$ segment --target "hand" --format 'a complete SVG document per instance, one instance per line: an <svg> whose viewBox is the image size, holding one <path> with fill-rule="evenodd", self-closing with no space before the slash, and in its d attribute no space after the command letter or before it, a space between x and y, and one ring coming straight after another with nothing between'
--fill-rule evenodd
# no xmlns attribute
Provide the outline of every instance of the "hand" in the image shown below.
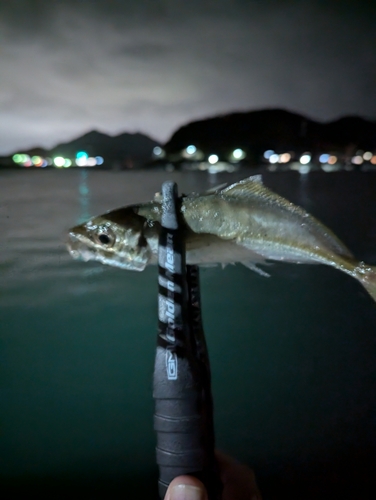
<svg viewBox="0 0 376 500"><path fill-rule="evenodd" d="M216 451L216 457L220 472L220 477L223 485L222 500L262 500L260 492L256 484L255 476L252 470L247 466L239 463L232 458L220 452ZM192 476L186 475L175 478L170 484L165 496L165 500L207 500L207 493L205 488L201 481Z"/></svg>

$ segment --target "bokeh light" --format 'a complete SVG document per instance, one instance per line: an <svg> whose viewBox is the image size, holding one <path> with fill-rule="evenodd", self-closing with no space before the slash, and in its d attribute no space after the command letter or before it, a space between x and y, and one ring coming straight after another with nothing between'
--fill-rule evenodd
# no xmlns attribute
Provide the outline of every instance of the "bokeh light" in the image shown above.
<svg viewBox="0 0 376 500"><path fill-rule="evenodd" d="M34 166L39 167L41 167L43 165L43 161L44 161L42 157L36 155L32 157L31 160Z"/></svg>
<svg viewBox="0 0 376 500"><path fill-rule="evenodd" d="M95 158L93 157L88 157L86 161L86 165L92 167L96 165L97 163Z"/></svg>
<svg viewBox="0 0 376 500"><path fill-rule="evenodd" d="M265 150L263 157L264 155L264 158L269 160L271 156L275 153L273 150L267 150L266 152Z"/></svg>
<svg viewBox="0 0 376 500"><path fill-rule="evenodd" d="M218 162L219 158L216 154L213 154L208 157L208 162L212 165L216 164Z"/></svg>
<svg viewBox="0 0 376 500"><path fill-rule="evenodd" d="M232 153L233 158L237 160L239 160L244 159L246 155L244 151L240 148L236 148Z"/></svg>
<svg viewBox="0 0 376 500"><path fill-rule="evenodd" d="M65 163L65 158L64 158L60 156L54 158L53 163L54 163L56 167L63 167Z"/></svg>
<svg viewBox="0 0 376 500"><path fill-rule="evenodd" d="M369 161L371 160L373 155L372 156L372 152L368 151L363 154L363 158L365 161Z"/></svg>
<svg viewBox="0 0 376 500"><path fill-rule="evenodd" d="M353 157L351 161L352 161L352 163L356 165L360 165L362 164L364 160L363 161L363 156L359 155L357 155Z"/></svg>
<svg viewBox="0 0 376 500"><path fill-rule="evenodd" d="M87 158L85 157L78 157L80 158L76 158L75 162L78 167L83 167L87 165Z"/></svg>
<svg viewBox="0 0 376 500"><path fill-rule="evenodd" d="M270 163L273 164L277 163L279 159L279 155L275 153L274 153L270 155L269 158L268 157Z"/></svg>
<svg viewBox="0 0 376 500"><path fill-rule="evenodd" d="M14 154L12 158L15 163L22 163L23 161L23 155L21 154Z"/></svg>
<svg viewBox="0 0 376 500"><path fill-rule="evenodd" d="M76 159L80 159L82 158L86 159L90 156L84 151L80 151L76 153Z"/></svg>
<svg viewBox="0 0 376 500"><path fill-rule="evenodd" d="M197 148L193 145L189 145L186 149L187 154L189 155L193 155L197 150Z"/></svg>
<svg viewBox="0 0 376 500"><path fill-rule="evenodd" d="M291 154L289 153L284 153L280 155L279 160L280 163L288 163L291 159Z"/></svg>
<svg viewBox="0 0 376 500"><path fill-rule="evenodd" d="M304 153L300 158L300 162L302 165L306 165L310 163L311 159L311 154L309 153Z"/></svg>

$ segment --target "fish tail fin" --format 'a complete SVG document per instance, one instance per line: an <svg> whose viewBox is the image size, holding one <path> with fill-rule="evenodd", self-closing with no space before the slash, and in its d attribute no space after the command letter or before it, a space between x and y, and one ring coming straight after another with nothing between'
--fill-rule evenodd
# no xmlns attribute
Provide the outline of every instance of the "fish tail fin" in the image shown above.
<svg viewBox="0 0 376 500"><path fill-rule="evenodd" d="M358 273L357 272L359 280L375 302L376 302L376 266L372 266L366 265L361 262L357 269Z"/></svg>

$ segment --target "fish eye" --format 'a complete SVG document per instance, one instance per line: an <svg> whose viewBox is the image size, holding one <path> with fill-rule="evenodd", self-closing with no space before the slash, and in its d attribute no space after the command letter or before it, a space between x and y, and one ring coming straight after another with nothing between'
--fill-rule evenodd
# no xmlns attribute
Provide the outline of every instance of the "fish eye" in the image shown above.
<svg viewBox="0 0 376 500"><path fill-rule="evenodd" d="M100 242L106 245L108 245L111 241L110 237L106 234L103 233L103 234L98 235L98 238Z"/></svg>
<svg viewBox="0 0 376 500"><path fill-rule="evenodd" d="M94 236L94 240L95 238L96 242L106 246L108 248L112 246L114 244L115 240L115 235L108 229L99 228L99 230Z"/></svg>

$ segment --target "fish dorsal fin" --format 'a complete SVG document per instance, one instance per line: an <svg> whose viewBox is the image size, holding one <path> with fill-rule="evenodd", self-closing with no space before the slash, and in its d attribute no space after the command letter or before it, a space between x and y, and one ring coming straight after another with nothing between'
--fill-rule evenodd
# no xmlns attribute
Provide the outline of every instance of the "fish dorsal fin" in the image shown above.
<svg viewBox="0 0 376 500"><path fill-rule="evenodd" d="M256 191L263 187L262 176L260 175L255 175L247 178L243 180L233 184L221 190L220 191L221 195L235 197L239 198L240 197L247 197L255 194L255 190Z"/></svg>

